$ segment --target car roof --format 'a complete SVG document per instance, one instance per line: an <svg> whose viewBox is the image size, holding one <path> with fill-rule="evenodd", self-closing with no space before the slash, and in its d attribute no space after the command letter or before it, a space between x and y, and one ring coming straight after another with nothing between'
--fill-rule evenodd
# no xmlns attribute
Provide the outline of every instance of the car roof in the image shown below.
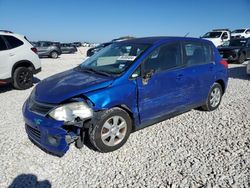
<svg viewBox="0 0 250 188"><path fill-rule="evenodd" d="M202 41L206 41L203 39L188 37L178 37L162 36L158 36L156 37L147 37L131 39L119 42L120 43L127 43L144 44L151 44L151 45L162 42L170 40L189 40Z"/></svg>

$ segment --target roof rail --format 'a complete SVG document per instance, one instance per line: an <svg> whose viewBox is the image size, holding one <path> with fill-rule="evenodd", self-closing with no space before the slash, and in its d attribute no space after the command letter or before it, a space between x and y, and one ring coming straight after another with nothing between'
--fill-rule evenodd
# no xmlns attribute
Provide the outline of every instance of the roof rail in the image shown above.
<svg viewBox="0 0 250 188"><path fill-rule="evenodd" d="M0 30L0 32L9 33L14 33L12 31L6 30Z"/></svg>

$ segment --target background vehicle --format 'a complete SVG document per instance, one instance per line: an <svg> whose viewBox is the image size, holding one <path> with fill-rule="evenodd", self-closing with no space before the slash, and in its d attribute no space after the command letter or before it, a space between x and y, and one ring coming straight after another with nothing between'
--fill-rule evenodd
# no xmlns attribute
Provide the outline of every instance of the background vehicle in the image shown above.
<svg viewBox="0 0 250 188"><path fill-rule="evenodd" d="M34 46L37 48L37 52L39 56L39 57L43 57L58 58L62 53L61 49L60 48L60 43L58 43L47 41L39 41L37 42L33 42Z"/></svg>
<svg viewBox="0 0 250 188"><path fill-rule="evenodd" d="M12 83L16 89L25 89L30 88L33 84L33 75L41 71L41 63L39 58L36 53L37 49L32 46L24 36L10 32L0 32L0 84Z"/></svg>
<svg viewBox="0 0 250 188"><path fill-rule="evenodd" d="M73 53L77 52L77 48L73 45L69 43L61 43L60 46L61 50L63 54L69 53Z"/></svg>
<svg viewBox="0 0 250 188"><path fill-rule="evenodd" d="M235 38L250 38L250 28L246 28L248 29L237 29L231 32L231 35L232 39Z"/></svg>
<svg viewBox="0 0 250 188"><path fill-rule="evenodd" d="M82 43L80 42L73 42L72 45L74 45L76 47L81 47L82 45Z"/></svg>
<svg viewBox="0 0 250 188"><path fill-rule="evenodd" d="M23 110L24 119L26 123L26 131L30 138L40 146L55 154L62 155L68 150L69 144L75 142L78 148L83 146L84 135L87 134L93 146L101 152L109 152L120 148L127 140L132 130L137 130L185 112L193 108L200 107L209 111L215 110L220 104L222 96L226 89L228 79L227 62L220 58L219 52L211 42L206 40L191 38L167 37L151 37L147 38L140 38L111 44L76 68L58 74L44 80L37 85L24 105ZM38 119L37 123L34 119Z"/></svg>
<svg viewBox="0 0 250 188"><path fill-rule="evenodd" d="M96 53L107 46L113 43L111 42L105 42L107 43L103 43L95 47L91 48L87 50L87 56L89 57Z"/></svg>
<svg viewBox="0 0 250 188"><path fill-rule="evenodd" d="M134 39L134 37L128 36L123 36L125 37L120 37L112 40L112 41L104 43L101 44L95 47L91 48L87 51L87 56L89 57L96 53L107 46L115 42L119 42L131 39Z"/></svg>
<svg viewBox="0 0 250 188"><path fill-rule="evenodd" d="M207 33L200 38L202 38L208 40L209 40L214 43L215 46L217 47L221 45L225 42L230 40L231 39L231 35L229 30L227 29L216 29L212 31Z"/></svg>
<svg viewBox="0 0 250 188"><path fill-rule="evenodd" d="M250 59L250 38L246 39L242 38L243 39L233 39L227 42L223 45L219 47L218 48L222 58L224 58L231 62L243 63L246 59Z"/></svg>

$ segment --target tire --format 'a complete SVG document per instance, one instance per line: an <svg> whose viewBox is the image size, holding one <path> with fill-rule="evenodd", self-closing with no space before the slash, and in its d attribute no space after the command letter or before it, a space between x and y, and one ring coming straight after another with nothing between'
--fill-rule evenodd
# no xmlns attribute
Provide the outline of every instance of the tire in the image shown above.
<svg viewBox="0 0 250 188"><path fill-rule="evenodd" d="M13 84L14 88L21 90L24 90L29 88L33 86L33 74L32 70L28 69L30 68L24 67L19 67L14 71L13 78Z"/></svg>
<svg viewBox="0 0 250 188"><path fill-rule="evenodd" d="M54 59L58 58L59 54L57 53L59 52L53 51L50 53L50 57Z"/></svg>
<svg viewBox="0 0 250 188"><path fill-rule="evenodd" d="M217 109L220 104L222 97L223 93L221 85L218 83L214 83L209 92L207 100L205 105L202 106L202 109L206 111L212 111L216 109Z"/></svg>
<svg viewBox="0 0 250 188"><path fill-rule="evenodd" d="M92 145L99 151L104 153L113 151L118 149L123 146L126 142L131 132L132 128L132 122L130 117L128 113L125 111L119 108L113 108L103 112L99 113L94 119L89 129L89 138Z"/></svg>
<svg viewBox="0 0 250 188"><path fill-rule="evenodd" d="M240 53L238 61L239 64L245 63L244 62L246 59L246 55L244 53Z"/></svg>

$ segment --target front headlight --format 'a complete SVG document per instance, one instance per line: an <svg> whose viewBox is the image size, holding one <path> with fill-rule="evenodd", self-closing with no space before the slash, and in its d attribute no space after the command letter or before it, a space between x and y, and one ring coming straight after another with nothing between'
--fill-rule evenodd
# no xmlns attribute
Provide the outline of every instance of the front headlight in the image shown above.
<svg viewBox="0 0 250 188"><path fill-rule="evenodd" d="M68 122L73 122L76 118L85 119L89 118L93 116L93 112L92 110L86 103L82 102L73 102L61 106L55 109L49 113L49 116L56 120Z"/></svg>

